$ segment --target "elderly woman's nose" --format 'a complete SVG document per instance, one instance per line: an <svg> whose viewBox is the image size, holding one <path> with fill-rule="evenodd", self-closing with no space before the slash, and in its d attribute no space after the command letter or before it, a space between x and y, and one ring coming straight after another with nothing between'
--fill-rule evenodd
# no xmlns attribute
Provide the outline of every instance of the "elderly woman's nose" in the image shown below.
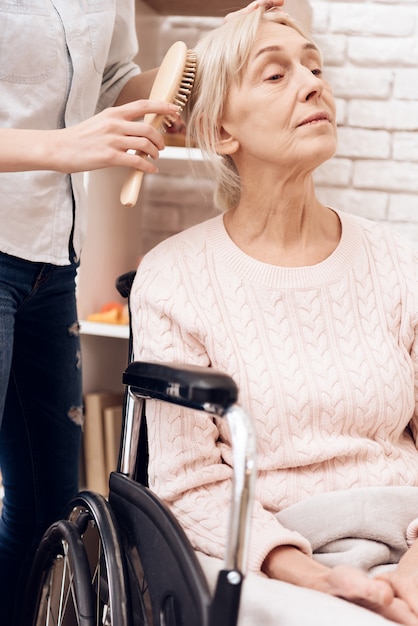
<svg viewBox="0 0 418 626"><path fill-rule="evenodd" d="M312 70L302 66L297 73L297 78L299 85L300 94L301 98L308 100L315 96L321 95L323 88L323 82L320 76L313 73Z"/></svg>

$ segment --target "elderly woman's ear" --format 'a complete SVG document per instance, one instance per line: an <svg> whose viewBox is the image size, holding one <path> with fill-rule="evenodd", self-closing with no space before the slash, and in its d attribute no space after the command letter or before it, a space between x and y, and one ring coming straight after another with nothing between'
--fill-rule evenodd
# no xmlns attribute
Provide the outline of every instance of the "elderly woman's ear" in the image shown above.
<svg viewBox="0 0 418 626"><path fill-rule="evenodd" d="M234 137L222 126L218 130L218 135L219 139L216 143L216 152L221 155L231 155L235 153L239 148L239 144L238 140Z"/></svg>

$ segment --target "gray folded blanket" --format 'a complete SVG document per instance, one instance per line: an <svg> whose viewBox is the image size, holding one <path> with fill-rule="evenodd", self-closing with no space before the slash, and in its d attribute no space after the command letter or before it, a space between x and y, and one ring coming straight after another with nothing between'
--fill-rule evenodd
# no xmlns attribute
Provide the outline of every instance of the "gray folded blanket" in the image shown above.
<svg viewBox="0 0 418 626"><path fill-rule="evenodd" d="M281 524L287 528L297 531L311 542L314 559L330 567L342 564L360 568L373 574L382 569L389 569L398 563L401 557L418 535L418 487L368 487L320 494L291 506L280 512L277 517Z"/></svg>

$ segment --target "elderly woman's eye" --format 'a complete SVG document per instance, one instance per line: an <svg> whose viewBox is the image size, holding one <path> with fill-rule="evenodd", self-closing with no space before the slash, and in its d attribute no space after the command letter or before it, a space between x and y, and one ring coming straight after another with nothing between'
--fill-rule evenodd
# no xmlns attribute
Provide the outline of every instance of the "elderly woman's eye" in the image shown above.
<svg viewBox="0 0 418 626"><path fill-rule="evenodd" d="M277 73L277 74L270 75L267 80L272 81L279 80L282 76L282 75Z"/></svg>

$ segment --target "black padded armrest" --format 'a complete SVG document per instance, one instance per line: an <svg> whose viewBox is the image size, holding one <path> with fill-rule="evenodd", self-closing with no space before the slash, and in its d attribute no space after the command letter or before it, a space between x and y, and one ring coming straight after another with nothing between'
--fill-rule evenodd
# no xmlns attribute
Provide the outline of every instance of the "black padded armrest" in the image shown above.
<svg viewBox="0 0 418 626"><path fill-rule="evenodd" d="M163 364L152 362L145 362L135 361L129 364L123 375L123 383L131 388L131 392L135 395L157 399L199 410L207 410L214 407L214 413L223 413L227 408L236 403L238 394L238 389L231 377L210 368L173 363Z"/></svg>

